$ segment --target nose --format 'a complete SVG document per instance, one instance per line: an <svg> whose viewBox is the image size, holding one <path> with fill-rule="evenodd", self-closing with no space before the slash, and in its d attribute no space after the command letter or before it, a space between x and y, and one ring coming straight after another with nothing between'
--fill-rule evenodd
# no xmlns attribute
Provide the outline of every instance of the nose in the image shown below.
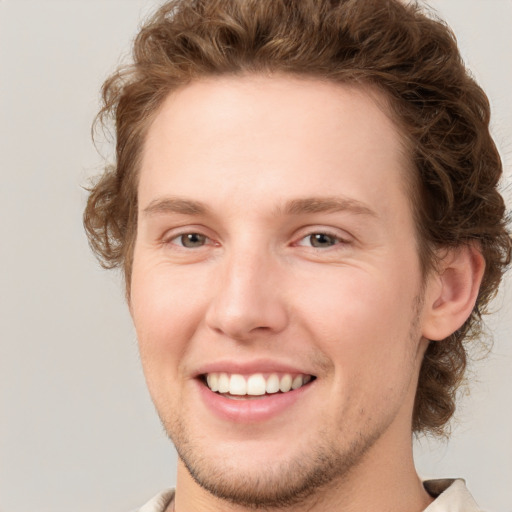
<svg viewBox="0 0 512 512"><path fill-rule="evenodd" d="M249 340L256 336L276 334L284 330L288 323L288 310L285 298L285 294L280 282L280 272L278 263L273 260L272 256L251 251L244 251L224 260L221 264L215 280L215 285L206 315L206 323L213 330L230 338L238 340Z"/></svg>

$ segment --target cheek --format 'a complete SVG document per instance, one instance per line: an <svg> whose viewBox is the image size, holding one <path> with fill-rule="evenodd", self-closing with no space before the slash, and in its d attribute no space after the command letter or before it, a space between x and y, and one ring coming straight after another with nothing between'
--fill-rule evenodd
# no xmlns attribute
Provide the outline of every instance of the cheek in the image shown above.
<svg viewBox="0 0 512 512"><path fill-rule="evenodd" d="M390 332L401 325L408 325L411 315L411 310L419 289L419 284L414 283L414 273L410 273L411 278L405 278L401 273L388 266L386 272L362 270L357 268L341 268L324 276L307 276L301 280L306 284L302 290L295 292L301 309L309 312L308 316L312 318L323 318L326 326L335 323L345 331L344 327L357 327L364 330L377 328Z"/></svg>
<svg viewBox="0 0 512 512"><path fill-rule="evenodd" d="M388 266L388 273L382 274L346 268L322 283L308 279L308 283L317 283L312 290L309 285L309 294L296 294L303 298L298 306L303 312L299 315L319 345L320 349L335 360L341 372L338 378L352 377L358 380L375 377L393 379L395 374L400 374L400 367L407 363L411 365L411 356L417 343L410 338L416 312L417 294L419 290L419 283L404 278L404 274Z"/></svg>
<svg viewBox="0 0 512 512"><path fill-rule="evenodd" d="M186 349L188 340L192 338L203 315L203 306L201 298L204 294L190 283L185 281L179 274L171 274L157 264L153 266L149 265L134 265L131 287L131 312L136 331L143 365L153 367L170 365L175 366Z"/></svg>
<svg viewBox="0 0 512 512"><path fill-rule="evenodd" d="M363 279L350 279L346 276L344 284L331 289L323 295L324 300L310 301L308 319L315 318L314 325L309 323L308 328L316 341L318 349L333 362L331 388L335 392L329 395L331 403L338 403L339 407L328 406L333 421L340 425L367 423L383 420L399 408L410 388L416 369L415 353L418 341L412 338L412 326L414 322L416 296L411 283L407 286L392 286L389 280Z"/></svg>
<svg viewBox="0 0 512 512"><path fill-rule="evenodd" d="M135 265L132 273L130 309L137 335L140 357L148 389L154 403L162 418L168 418L168 410L177 413L185 405L176 400L182 393L181 387L185 381L183 374L182 362L200 319L200 306L197 302L197 294L188 293L190 289L177 279L173 279L158 265Z"/></svg>

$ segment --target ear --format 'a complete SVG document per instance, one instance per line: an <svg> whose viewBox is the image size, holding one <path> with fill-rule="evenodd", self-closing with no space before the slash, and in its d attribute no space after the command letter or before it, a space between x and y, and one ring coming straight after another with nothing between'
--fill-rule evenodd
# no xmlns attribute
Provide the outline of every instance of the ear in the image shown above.
<svg viewBox="0 0 512 512"><path fill-rule="evenodd" d="M470 244L456 248L445 250L437 270L428 279L425 298L422 335L429 340L441 340L449 336L463 325L470 315L476 302L485 267L485 260L476 244Z"/></svg>

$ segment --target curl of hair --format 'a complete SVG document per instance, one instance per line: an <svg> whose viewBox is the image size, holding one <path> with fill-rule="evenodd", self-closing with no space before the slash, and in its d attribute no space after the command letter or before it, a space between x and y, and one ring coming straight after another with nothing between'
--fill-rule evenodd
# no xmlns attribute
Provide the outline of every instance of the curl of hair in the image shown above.
<svg viewBox="0 0 512 512"><path fill-rule="evenodd" d="M464 326L445 340L430 343L421 368L413 416L413 430L440 434L455 410L455 393L462 380L466 366L466 342L480 334L483 314L495 293L511 257L511 244L504 201L498 190L502 169L501 160L489 132L490 109L486 95L470 76L461 59L453 33L445 24L417 3L405 4L398 0L190 0L171 0L161 7L141 29L134 43L132 64L116 72L103 86L103 107L98 116L99 123L114 122L116 139L116 160L92 188L84 215L84 222L91 246L104 267L124 267L128 297L137 218L137 176L145 135L157 110L169 93L195 79L225 75L286 73L342 83L355 82L378 88L388 99L390 113L404 137L411 161L410 192L417 229L420 259L425 273L435 268L437 249L476 243L485 258L486 268L476 306Z"/></svg>

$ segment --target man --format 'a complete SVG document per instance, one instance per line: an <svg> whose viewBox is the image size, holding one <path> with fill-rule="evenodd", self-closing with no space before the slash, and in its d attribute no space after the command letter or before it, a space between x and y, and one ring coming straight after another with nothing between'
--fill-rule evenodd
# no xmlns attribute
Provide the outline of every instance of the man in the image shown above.
<svg viewBox="0 0 512 512"><path fill-rule="evenodd" d="M461 481L420 482L414 468L411 438L413 432L441 433L454 411L454 393L464 374L467 338L478 335L481 318L510 261L511 241L506 225L504 203L497 190L502 165L488 130L490 108L483 92L466 73L450 30L417 7L394 0L177 0L165 4L141 30L134 44L134 64L106 80L101 118L114 117L117 140L116 162L92 188L84 218L91 244L106 267L124 266L128 304L137 332L145 376L154 404L179 456L176 491L165 491L140 510L189 512L265 510L292 511L470 511L479 510Z"/></svg>

